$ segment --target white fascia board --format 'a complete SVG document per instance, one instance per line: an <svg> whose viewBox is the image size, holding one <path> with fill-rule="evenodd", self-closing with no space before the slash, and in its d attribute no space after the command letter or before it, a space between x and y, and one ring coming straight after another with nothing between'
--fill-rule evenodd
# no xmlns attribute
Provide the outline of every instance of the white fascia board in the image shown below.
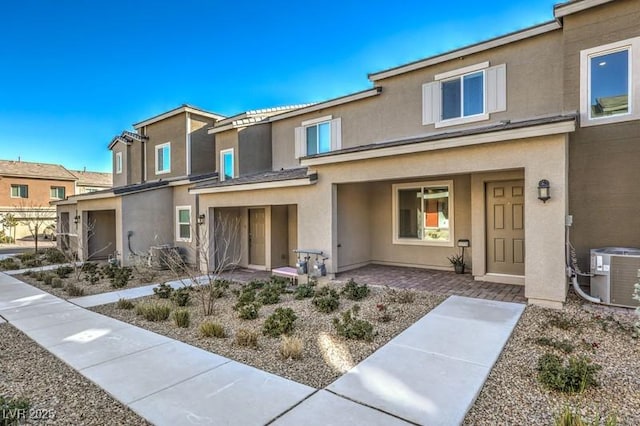
<svg viewBox="0 0 640 426"><path fill-rule="evenodd" d="M615 0L584 0L580 1L561 4L554 6L554 17L558 19L571 14L604 4L614 1Z"/></svg>
<svg viewBox="0 0 640 426"><path fill-rule="evenodd" d="M421 142L356 152L332 155L315 158L301 159L301 166L311 166L361 160L430 151L498 142L545 136L568 133L575 131L575 121L567 121L523 128L457 137L433 141Z"/></svg>
<svg viewBox="0 0 640 426"><path fill-rule="evenodd" d="M66 204L76 204L72 201L78 201L93 200L110 198L114 198L120 196L120 194L117 195L111 192L109 193L99 194L92 193L80 195L73 196L68 199L69 203L63 203ZM62 202L57 204L63 204ZM91 194L96 194L92 196Z"/></svg>
<svg viewBox="0 0 640 426"><path fill-rule="evenodd" d="M225 117L217 114L211 113L201 110L186 106L182 106L175 109L151 118L138 123L133 124L133 128L137 130L137 129L171 117L178 114L182 113L187 112L213 119L218 120L224 119Z"/></svg>
<svg viewBox="0 0 640 426"><path fill-rule="evenodd" d="M295 179L282 181L278 181L259 183L250 183L246 184L225 186L209 188L193 189L188 190L190 194L203 194L216 193L233 192L255 190L278 188L288 187L305 186L311 185L317 183L309 178L302 179Z"/></svg>
<svg viewBox="0 0 640 426"><path fill-rule="evenodd" d="M324 109L356 101L378 95L382 92L382 87L374 87L374 88L353 94L320 103L314 104L308 107L303 108L280 114L270 117L268 121L272 122L281 120L296 116L297 116Z"/></svg>
<svg viewBox="0 0 640 426"><path fill-rule="evenodd" d="M453 51L395 68L370 74L368 79L373 82L417 70L434 65L487 50L525 39L556 30L561 28L561 24L556 21L552 21L544 24L527 29L464 48Z"/></svg>

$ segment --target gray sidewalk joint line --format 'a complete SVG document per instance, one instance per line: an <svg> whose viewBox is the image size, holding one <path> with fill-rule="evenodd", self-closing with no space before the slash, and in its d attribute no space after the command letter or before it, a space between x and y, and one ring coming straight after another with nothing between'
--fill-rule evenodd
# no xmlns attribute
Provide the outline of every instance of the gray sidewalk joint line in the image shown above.
<svg viewBox="0 0 640 426"><path fill-rule="evenodd" d="M131 409L131 406L139 401L150 397L173 387L183 383L199 376L210 372L227 364L234 361L227 358L228 360L212 368L203 371L172 384L153 392L131 401L127 402L122 402ZM171 341L166 343L172 343Z"/></svg>
<svg viewBox="0 0 640 426"><path fill-rule="evenodd" d="M104 361L93 364L76 371L82 371L86 369L94 367L110 362L124 358L130 356L138 354L141 352L159 347L160 346L172 343L172 340L169 341L158 343L135 351L130 353L119 355ZM64 345L69 342L65 342ZM53 346L59 346L60 344Z"/></svg>
<svg viewBox="0 0 640 426"><path fill-rule="evenodd" d="M421 349L410 346L403 344L394 343L392 338L392 340L386 344L394 346L408 349L427 354L446 359L454 360L455 361L459 361L467 364L474 365L485 368L491 368L495 362L490 365L483 364L471 361L456 357L451 356L436 352ZM501 348L500 354L502 351L503 345Z"/></svg>
<svg viewBox="0 0 640 426"><path fill-rule="evenodd" d="M360 405L374 410L381 413L388 415L395 418L413 425L422 426L419 424L407 419L401 417L395 414L387 412L379 408L351 398L344 395L339 394L329 389L325 388L324 390L336 396L349 401Z"/></svg>
<svg viewBox="0 0 640 426"><path fill-rule="evenodd" d="M266 423L265 422L265 426L271 425L272 424L279 419L297 407L305 401L310 398L314 395L318 393L322 389L316 389L306 397L296 403L292 406L286 410L282 412L271 420Z"/></svg>

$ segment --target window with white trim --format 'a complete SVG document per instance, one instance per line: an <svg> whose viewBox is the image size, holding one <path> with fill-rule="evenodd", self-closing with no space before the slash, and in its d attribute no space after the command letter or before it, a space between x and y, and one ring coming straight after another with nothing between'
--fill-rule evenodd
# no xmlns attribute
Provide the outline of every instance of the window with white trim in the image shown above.
<svg viewBox="0 0 640 426"><path fill-rule="evenodd" d="M191 206L176 206L176 241L187 242L191 242Z"/></svg>
<svg viewBox="0 0 640 426"><path fill-rule="evenodd" d="M28 198L28 185L11 184L11 198Z"/></svg>
<svg viewBox="0 0 640 426"><path fill-rule="evenodd" d="M50 198L52 199L56 199L61 200L65 198L65 187L56 186L52 186L50 189Z"/></svg>
<svg viewBox="0 0 640 426"><path fill-rule="evenodd" d="M116 152L115 155L115 170L116 174L121 174L122 172L123 166L123 156L122 152Z"/></svg>
<svg viewBox="0 0 640 426"><path fill-rule="evenodd" d="M337 118L333 119L331 115L315 119L303 121L300 127L295 128L295 158L317 155L341 149L342 145L341 140L341 118Z"/></svg>
<svg viewBox="0 0 640 426"><path fill-rule="evenodd" d="M489 114L506 110L506 64L490 67L489 61L435 75L434 81L423 85L423 125L429 125L434 124L436 128L487 120L491 118Z"/></svg>
<svg viewBox="0 0 640 426"><path fill-rule="evenodd" d="M581 126L587 126L640 119L640 112L638 106L640 102L640 71L638 66L633 67L640 57L640 37L637 37L613 43L584 50L580 52L580 80L581 84L580 99Z"/></svg>
<svg viewBox="0 0 640 426"><path fill-rule="evenodd" d="M167 141L167 143L156 146L155 151L155 170L156 174L160 174L169 173L171 170L171 143Z"/></svg>
<svg viewBox="0 0 640 426"><path fill-rule="evenodd" d="M412 244L453 246L453 181L435 181L433 182L423 182L392 185L393 194L392 198L393 212L393 244Z"/></svg>
<svg viewBox="0 0 640 426"><path fill-rule="evenodd" d="M219 176L221 181L234 178L235 176L235 172L234 149L232 148L230 149L222 150L220 153L220 171Z"/></svg>

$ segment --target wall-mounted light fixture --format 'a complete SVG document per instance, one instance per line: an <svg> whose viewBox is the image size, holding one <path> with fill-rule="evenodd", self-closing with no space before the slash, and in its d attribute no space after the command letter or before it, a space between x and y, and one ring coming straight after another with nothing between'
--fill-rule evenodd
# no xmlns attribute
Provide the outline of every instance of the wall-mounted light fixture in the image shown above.
<svg viewBox="0 0 640 426"><path fill-rule="evenodd" d="M538 189L538 199L546 203L546 201L550 199L550 184L548 180L544 179L543 179L539 181L537 189Z"/></svg>
<svg viewBox="0 0 640 426"><path fill-rule="evenodd" d="M203 225L205 222L205 214L200 214L198 217L197 221L198 225Z"/></svg>
<svg viewBox="0 0 640 426"><path fill-rule="evenodd" d="M77 214L74 218L73 222L77 225L79 222L81 217L78 215Z"/></svg>

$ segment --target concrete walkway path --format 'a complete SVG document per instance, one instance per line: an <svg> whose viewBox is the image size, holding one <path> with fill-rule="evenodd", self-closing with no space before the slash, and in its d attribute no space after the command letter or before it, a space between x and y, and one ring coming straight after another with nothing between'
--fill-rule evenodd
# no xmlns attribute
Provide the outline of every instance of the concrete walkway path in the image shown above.
<svg viewBox="0 0 640 426"><path fill-rule="evenodd" d="M318 390L90 311L46 293L0 272L0 323L3 318L143 417L156 425L197 424L353 425L357 424L378 425L412 424L449 425L461 423L474 401L524 309L525 305L452 296L428 314L325 389Z"/></svg>

